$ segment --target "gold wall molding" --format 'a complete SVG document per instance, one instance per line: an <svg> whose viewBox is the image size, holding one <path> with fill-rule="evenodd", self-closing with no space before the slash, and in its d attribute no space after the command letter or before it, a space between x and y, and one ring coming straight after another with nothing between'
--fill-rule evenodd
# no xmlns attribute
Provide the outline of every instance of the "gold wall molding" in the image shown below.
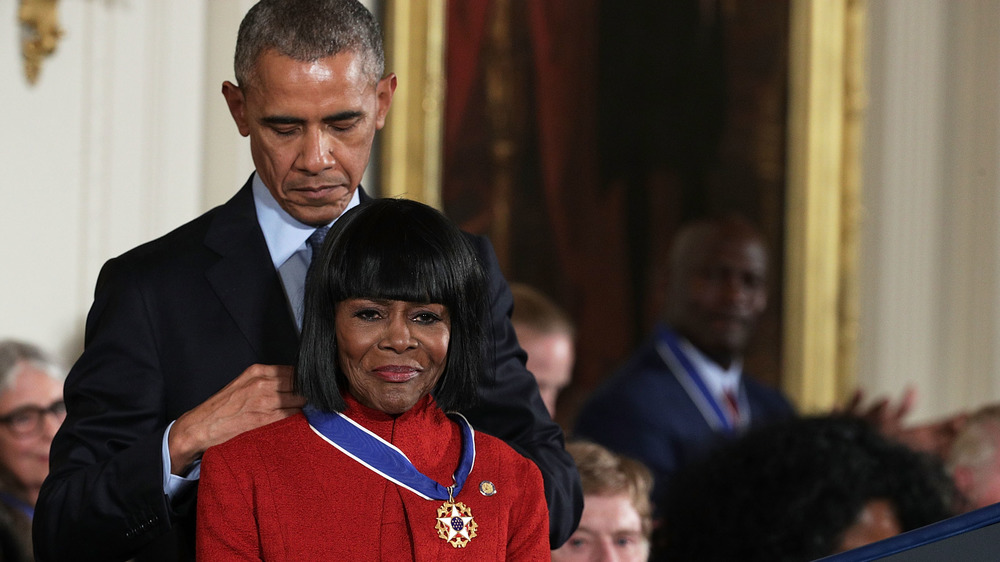
<svg viewBox="0 0 1000 562"><path fill-rule="evenodd" d="M21 45L25 76L30 85L36 84L41 70L42 62L56 50L59 40L64 33L58 21L57 0L20 0L18 19L21 26Z"/></svg>
<svg viewBox="0 0 1000 562"><path fill-rule="evenodd" d="M382 135L381 157L379 164L382 196L401 196L441 208L441 188L445 78L445 0L386 0L384 4L384 18L387 70L395 72L399 79L386 127Z"/></svg>
<svg viewBox="0 0 1000 562"><path fill-rule="evenodd" d="M866 5L863 0L791 0L788 143L784 301L783 387L803 413L830 410L855 384L858 315L857 264L861 178L860 147L865 102L864 81L864 41Z"/></svg>

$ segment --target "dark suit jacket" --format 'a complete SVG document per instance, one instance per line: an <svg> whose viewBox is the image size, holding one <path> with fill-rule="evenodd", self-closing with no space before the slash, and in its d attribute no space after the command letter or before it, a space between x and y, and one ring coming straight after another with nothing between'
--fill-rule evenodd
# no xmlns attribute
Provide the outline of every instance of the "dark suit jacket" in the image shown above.
<svg viewBox="0 0 1000 562"><path fill-rule="evenodd" d="M655 347L655 337L644 342L621 368L593 394L581 410L574 427L573 437L593 441L619 453L641 461L652 471L655 479L654 498L659 498L671 474L706 452L723 437L714 431ZM758 426L794 416L793 407L779 392L756 382L744 372L740 382L749 402L751 426Z"/></svg>
<svg viewBox="0 0 1000 562"><path fill-rule="evenodd" d="M37 560L193 559L194 493L171 506L163 493L161 442L167 424L214 394L253 363L294 365L298 343L296 327L257 221L250 181L229 201L168 234L107 262L101 271L86 328L85 349L66 380L65 393L68 415L51 448L51 472L42 489L33 522ZM496 353L496 377L482 386L480 406L466 414L477 428L501 438L537 464L544 475L553 544L562 543L574 529L582 509L582 496L572 459L563 449L562 430L548 417L509 321L512 299L488 240L470 236L489 274Z"/></svg>

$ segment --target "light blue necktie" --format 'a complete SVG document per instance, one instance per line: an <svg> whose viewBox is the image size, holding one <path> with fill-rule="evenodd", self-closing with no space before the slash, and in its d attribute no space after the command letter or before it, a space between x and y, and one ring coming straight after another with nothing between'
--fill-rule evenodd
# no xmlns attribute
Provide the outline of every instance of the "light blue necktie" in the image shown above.
<svg viewBox="0 0 1000 562"><path fill-rule="evenodd" d="M285 263L280 266L278 271L282 281L290 307L293 313L298 329L301 330L303 315L303 303L306 281L312 260L321 250L325 237L329 230L329 226L323 226L315 230L306 241L307 248L301 249L288 258Z"/></svg>
<svg viewBox="0 0 1000 562"><path fill-rule="evenodd" d="M309 268L311 271L312 263L321 250L326 236L331 226L324 226L316 229L307 239L307 244L311 250L311 259Z"/></svg>

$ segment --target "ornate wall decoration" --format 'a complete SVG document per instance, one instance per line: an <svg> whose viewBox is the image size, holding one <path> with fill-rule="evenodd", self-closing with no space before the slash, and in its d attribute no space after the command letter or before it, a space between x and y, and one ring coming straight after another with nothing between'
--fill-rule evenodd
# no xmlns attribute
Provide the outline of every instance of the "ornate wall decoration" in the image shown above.
<svg viewBox="0 0 1000 562"><path fill-rule="evenodd" d="M37 82L43 60L54 52L63 33L58 21L57 4L58 0L20 0L20 6L18 16L21 27L21 41L25 75L29 83L33 85Z"/></svg>

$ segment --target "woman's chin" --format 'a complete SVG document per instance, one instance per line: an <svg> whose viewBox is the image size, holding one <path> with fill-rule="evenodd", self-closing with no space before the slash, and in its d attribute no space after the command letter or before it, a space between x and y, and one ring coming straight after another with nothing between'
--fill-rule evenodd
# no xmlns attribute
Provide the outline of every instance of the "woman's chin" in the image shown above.
<svg viewBox="0 0 1000 562"><path fill-rule="evenodd" d="M409 411L416 403L416 401L391 401L393 402L384 403L380 410L390 415L397 416Z"/></svg>
<svg viewBox="0 0 1000 562"><path fill-rule="evenodd" d="M396 395L390 392L387 392L366 400L365 397L356 396L359 402L368 407L382 412L394 416L402 414L410 410L424 395L414 397L408 393L404 393L404 395Z"/></svg>

